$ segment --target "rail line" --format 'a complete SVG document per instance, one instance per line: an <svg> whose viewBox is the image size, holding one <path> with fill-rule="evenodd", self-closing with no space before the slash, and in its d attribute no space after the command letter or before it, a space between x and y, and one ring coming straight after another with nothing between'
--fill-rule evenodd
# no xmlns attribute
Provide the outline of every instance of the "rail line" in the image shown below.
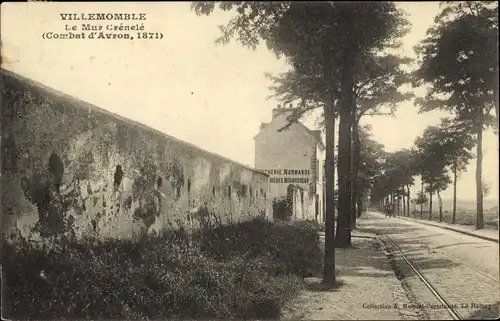
<svg viewBox="0 0 500 321"><path fill-rule="evenodd" d="M431 246L427 246L426 245L427 249L436 251L440 254L464 266L465 266L479 274L480 274L485 277L496 282L496 283L500 283L500 280L477 268L441 250L437 248L429 247ZM417 223L426 225L431 226L435 226L435 225L424 223L426 222L417 222ZM404 217L399 217L397 218L403 218L401 219L405 220L407 219ZM475 236L471 235L469 235L477 238L482 239L482 238ZM450 229L451 230L457 232L456 230Z"/></svg>
<svg viewBox="0 0 500 321"><path fill-rule="evenodd" d="M423 274L411 261L401 250L393 241L390 237L386 236L382 238L385 240L398 252L401 257L415 273L425 285L431 292L441 303L445 307L447 311L454 320L463 320L463 318L456 310L443 296L432 284Z"/></svg>
<svg viewBox="0 0 500 321"><path fill-rule="evenodd" d="M353 238L360 238L377 239L384 241L394 249L423 283L442 305L447 312L452 318L454 320L464 320L463 316L458 311L456 305L451 304L438 290L432 283L412 261L387 234L383 233L376 233L378 237L359 235L352 235ZM434 248L430 246L425 246L428 250L432 250L439 255L444 256L488 279L493 281L498 284L500 284L500 280L477 268L437 248Z"/></svg>
<svg viewBox="0 0 500 321"><path fill-rule="evenodd" d="M491 280L496 281L494 282L500 283L500 280L475 267L457 258L438 249L430 247L427 248L433 250L440 252L439 253L444 256L445 256L458 263L463 265L476 272Z"/></svg>

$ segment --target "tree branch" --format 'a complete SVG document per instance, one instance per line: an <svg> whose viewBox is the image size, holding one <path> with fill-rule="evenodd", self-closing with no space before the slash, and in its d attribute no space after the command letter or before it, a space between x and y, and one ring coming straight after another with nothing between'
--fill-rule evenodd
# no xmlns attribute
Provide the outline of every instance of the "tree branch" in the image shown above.
<svg viewBox="0 0 500 321"><path fill-rule="evenodd" d="M288 130L291 125L299 120L303 115L303 114L307 112L323 106L324 105L319 104L317 104L319 105L306 107L306 108L296 113L299 115L292 115L288 117L287 118L287 124L277 130L278 132L282 132L283 131ZM294 110L294 114L295 112L297 110Z"/></svg>

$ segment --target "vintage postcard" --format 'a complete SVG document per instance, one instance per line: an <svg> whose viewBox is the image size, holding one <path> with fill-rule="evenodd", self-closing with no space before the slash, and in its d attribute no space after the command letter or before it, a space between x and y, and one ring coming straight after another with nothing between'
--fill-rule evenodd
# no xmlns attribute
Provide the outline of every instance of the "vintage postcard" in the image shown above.
<svg viewBox="0 0 500 321"><path fill-rule="evenodd" d="M430 320L495 319L499 317L498 84L498 2L489 1L448 2L296 2L292 1L270 2L55 2L36 1L1 3L1 126L2 318L8 320L158 320L177 319Z"/></svg>

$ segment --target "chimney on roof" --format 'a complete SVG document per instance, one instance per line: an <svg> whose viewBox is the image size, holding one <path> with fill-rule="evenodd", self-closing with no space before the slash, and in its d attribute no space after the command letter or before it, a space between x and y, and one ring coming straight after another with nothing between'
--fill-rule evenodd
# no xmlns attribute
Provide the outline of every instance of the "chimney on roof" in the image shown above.
<svg viewBox="0 0 500 321"><path fill-rule="evenodd" d="M288 109L286 104L282 105L277 105L277 108L274 108L272 111L272 119L276 118L279 115L285 112L287 112L293 110L293 105L292 103L288 103Z"/></svg>
<svg viewBox="0 0 500 321"><path fill-rule="evenodd" d="M274 119L280 114L283 112L284 108L282 108L282 106L278 104L277 107L272 110L272 119Z"/></svg>

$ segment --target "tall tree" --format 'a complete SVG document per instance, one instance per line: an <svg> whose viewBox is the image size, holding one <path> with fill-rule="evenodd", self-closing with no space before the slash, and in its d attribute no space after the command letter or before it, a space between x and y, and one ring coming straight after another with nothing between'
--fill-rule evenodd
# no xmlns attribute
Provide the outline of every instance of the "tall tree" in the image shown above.
<svg viewBox="0 0 500 321"><path fill-rule="evenodd" d="M409 74L402 69L411 61L407 58L389 54L366 57L366 60L356 66L355 96L356 110L352 126L352 152L351 156L352 164L352 195L351 227L356 226L356 214L360 214L360 209L356 212L357 204L361 204L362 186L358 186L358 173L361 160L360 133L360 121L363 116L378 115L393 115L399 103L412 97L412 93L402 91L401 86L410 81ZM324 92L325 84L318 83L318 78L310 75L297 75L297 70L290 70L278 76L267 75L275 84L270 88L275 93L271 96L285 103L297 101L304 106L300 110L310 110L322 105L321 99L317 95Z"/></svg>
<svg viewBox="0 0 500 321"><path fill-rule="evenodd" d="M433 214L432 202L434 193L436 193L438 198L439 204L439 220L442 221L442 201L440 193L441 192L447 189L448 185L452 182L446 170L446 168L438 166L435 166L428 169L425 173L423 177L424 180L427 184L426 192L429 193L429 220L432 220L432 212Z"/></svg>
<svg viewBox="0 0 500 321"><path fill-rule="evenodd" d="M453 2L449 1L443 4L444 8L435 20L435 25L428 30L426 38L416 47L416 51L421 59L420 67L415 73L415 85L425 84L431 84L425 97L417 101L421 106L421 111L425 111L438 108L452 111L461 119L470 122L467 130L475 132L477 144L476 183L477 217L476 229L484 228L483 213L483 192L481 187L482 177L482 138L484 127L495 124L494 118L489 114L494 107L498 117L498 3L491 1L481 1Z"/></svg>
<svg viewBox="0 0 500 321"><path fill-rule="evenodd" d="M311 81L311 85L301 88L316 89L308 91L290 118L290 124L312 108L307 102L320 102L324 112L326 133L325 188L326 197L325 206L325 258L323 282L329 285L335 284L334 219L334 145L335 106L339 98L339 92L336 81L338 70L334 68L336 56L332 47L326 44L327 30L318 27L318 23L327 18L330 11L322 11L316 6L305 7L302 3L288 2L214 2L200 1L192 4L192 9L198 14L210 15L217 7L224 11L235 10L236 14L227 25L220 27L222 34L217 42L225 44L235 37L242 45L255 49L262 39L268 48L278 56L285 56L295 71L296 77L303 77Z"/></svg>
<svg viewBox="0 0 500 321"><path fill-rule="evenodd" d="M422 136L416 139L415 146L418 156L414 158L418 160L423 181L428 184L427 191L431 194L430 199L430 206L432 207L432 194L442 190L447 187L448 181L448 171L453 172L453 190L454 200L452 224L455 222L456 210L456 186L458 174L466 169L466 166L473 157L471 150L475 144L471 133L462 128L468 124L454 119L444 118L438 126L431 126L427 127ZM432 208L428 209L431 215Z"/></svg>
<svg viewBox="0 0 500 321"><path fill-rule="evenodd" d="M413 162L414 155L412 151L404 149L391 153L386 153L381 173L375 177L373 191L374 199L378 200L382 198L388 198L390 203L394 203L397 199L398 212L400 208L399 205L401 205L400 201L406 195L408 211L409 211L409 186L413 185L415 172ZM405 191L405 186L408 190L408 191Z"/></svg>
<svg viewBox="0 0 500 321"><path fill-rule="evenodd" d="M367 198L374 186L376 177L380 174L386 154L384 146L371 138L370 126L360 127L360 168L357 174L358 188L358 196L356 200L357 204L357 216L359 217L363 208L363 204L366 203ZM373 198L377 198L375 194Z"/></svg>
<svg viewBox="0 0 500 321"><path fill-rule="evenodd" d="M442 149L444 140L446 139L446 133L442 131L439 127L434 126L430 126L424 131L423 135L415 140L415 145L418 155L417 159L420 169L421 179L427 186L425 190L429 195L429 220L432 219L433 194L440 191L447 187L447 171L448 159Z"/></svg>
<svg viewBox="0 0 500 321"><path fill-rule="evenodd" d="M453 225L456 221L456 210L457 180L460 173L466 170L466 166L468 165L470 160L474 157L471 151L474 146L474 140L470 132L462 128L464 124L455 120L444 118L442 120L438 130L443 134L437 139L440 139L441 150L447 160L448 165L453 175L453 197L452 220Z"/></svg>
<svg viewBox="0 0 500 321"><path fill-rule="evenodd" d="M483 193L486 198L489 194L491 190L491 185L488 183L484 181L483 180L482 185Z"/></svg>
<svg viewBox="0 0 500 321"><path fill-rule="evenodd" d="M367 4L336 2L330 2L329 6L319 5L319 12L312 16L320 19L309 22L322 30L327 29L326 36L323 40L322 45L335 49L330 52L332 60L328 68L335 67L340 91L339 108L339 149L338 153L339 205L339 212L336 239L336 246L341 247L350 246L351 213L352 209L351 202L351 129L356 109L355 90L357 66L361 65L366 58L385 48L399 45L396 40L406 31L404 19L401 12L392 3L380 2ZM297 33L293 30L292 35L297 38ZM314 6L306 4L307 10ZM307 47L309 49L313 43L309 43ZM303 18L303 11L298 14Z"/></svg>
<svg viewBox="0 0 500 321"><path fill-rule="evenodd" d="M350 161L350 131L354 106L354 78L356 62L380 50L397 45L396 41L403 33L406 20L393 3L387 2L359 3L335 2L315 3L289 2L198 2L193 4L193 9L199 14L210 14L218 4L220 9L227 10L236 9L237 16L221 29L223 33L221 40L225 43L236 35L238 41L245 45L255 48L261 39L265 41L270 49L278 55L284 55L299 75L317 74L326 88L321 93L324 100L324 115L326 123L326 191L327 195L326 214L331 220L327 220L324 281L330 284L334 283L334 253L329 247L331 245L329 229L333 227L333 174L333 126L336 101L339 102L339 117L340 121L338 173L339 177L339 214L338 223L342 228L338 228L336 243L340 246L350 246Z"/></svg>
<svg viewBox="0 0 500 321"><path fill-rule="evenodd" d="M366 58L356 71L355 98L356 107L354 113L352 128L352 205L351 217L352 222L351 227L356 227L356 218L360 212L360 208L356 213L357 204L361 204L362 191L358 186L360 183L358 173L361 160L360 121L363 116L370 115L394 115L398 104L413 97L413 93L401 91L401 86L406 83L410 82L410 75L402 68L411 62L410 58L397 56L390 54L378 55Z"/></svg>
<svg viewBox="0 0 500 321"><path fill-rule="evenodd" d="M414 185L414 180L415 172L413 164L413 154L411 150L403 149L390 154L387 158L386 164L389 168L388 174L391 181L392 191L402 196L406 187L409 192L409 186Z"/></svg>
<svg viewBox="0 0 500 321"><path fill-rule="evenodd" d="M420 206L420 219L424 218L423 217L423 206L429 203L425 193L424 182L423 178L426 164L424 163L425 159L425 154L422 153L422 149L416 146L419 139L422 138L418 137L411 151L412 159L413 159L412 164L412 169L414 173L420 177L420 190L417 194L416 200L416 204ZM425 203L424 201L425 198Z"/></svg>
<svg viewBox="0 0 500 321"><path fill-rule="evenodd" d="M425 193L424 194L423 184L422 182L422 187L421 191L418 192L414 203L420 206L420 219L424 218L423 217L423 206L428 204L428 199Z"/></svg>
<svg viewBox="0 0 500 321"><path fill-rule="evenodd" d="M336 242L341 247L350 245L351 177L351 137L350 132L355 104L354 93L356 66L369 57L384 49L398 47L400 38L407 30L407 22L401 10L397 9L394 3L388 2L356 3L339 2L309 3L293 2L267 3L240 2L223 4L219 7L226 11L236 6L238 15L223 30L224 35L223 40L229 40L232 36L237 35L239 42L256 47L259 38L263 38L274 52L285 55L299 75L318 74L329 87L330 95L339 99L339 164L338 169L339 191L339 213ZM209 14L216 5L211 3L195 4L195 8L202 8L197 12ZM333 101L331 110L324 110L333 115ZM339 88L332 89L337 83ZM324 119L330 119L326 113Z"/></svg>

